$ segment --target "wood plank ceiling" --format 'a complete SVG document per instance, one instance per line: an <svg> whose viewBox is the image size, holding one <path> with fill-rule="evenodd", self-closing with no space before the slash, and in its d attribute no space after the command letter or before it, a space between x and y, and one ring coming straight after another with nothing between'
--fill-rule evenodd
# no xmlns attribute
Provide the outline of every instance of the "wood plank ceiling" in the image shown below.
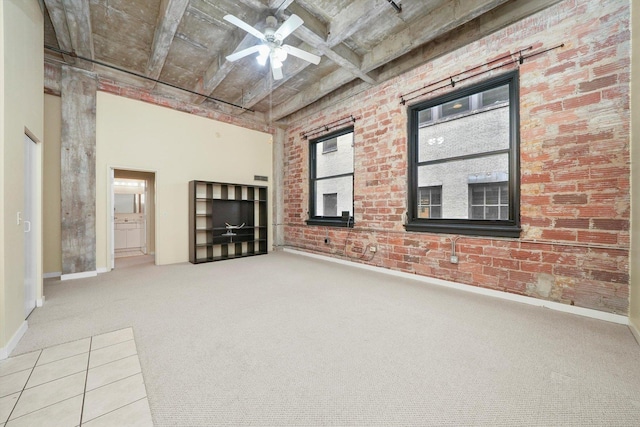
<svg viewBox="0 0 640 427"><path fill-rule="evenodd" d="M256 111L273 120L285 119L290 114L355 81L367 85L376 85L393 76L385 67L392 63L400 72L408 67L397 66L402 62L410 63L412 55L431 41L450 35L474 23L495 30L554 3L559 0L395 0L394 4L401 6L400 13L389 0L45 0L45 45L91 59ZM282 80L273 80L268 66L260 66L253 55L232 63L224 59L228 55L261 42L224 20L225 14L232 14L262 31L267 15L276 16L280 23L296 13L305 23L286 39L287 43L321 56L321 63L316 66L290 55L284 63ZM68 55L63 55L45 48L45 60L53 62L63 62L96 72L99 76L211 108L224 108L232 114L243 114L243 109L228 107L194 94L130 75Z"/></svg>

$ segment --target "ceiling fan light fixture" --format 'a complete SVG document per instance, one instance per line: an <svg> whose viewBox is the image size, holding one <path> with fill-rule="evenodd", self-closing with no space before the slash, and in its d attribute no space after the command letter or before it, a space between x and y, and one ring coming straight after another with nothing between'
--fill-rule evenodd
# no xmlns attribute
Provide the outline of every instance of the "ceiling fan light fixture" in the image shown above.
<svg viewBox="0 0 640 427"><path fill-rule="evenodd" d="M258 55L256 58L257 61L260 66L265 66L266 64L267 58L268 60L268 55L264 56L262 55Z"/></svg>
<svg viewBox="0 0 640 427"><path fill-rule="evenodd" d="M287 59L288 54L287 51L286 51L280 47L278 47L274 49L273 54L275 58L276 59L282 63L283 62Z"/></svg>
<svg viewBox="0 0 640 427"><path fill-rule="evenodd" d="M303 20L299 16L292 14L280 26L276 31L277 19L274 17L267 18L267 27L263 33L241 20L232 15L225 15L223 19L240 28L262 41L262 44L252 46L231 54L226 57L227 60L233 62L245 57L254 53L258 53L257 60L261 66L265 66L268 59L270 63L274 80L279 80L283 78L282 67L289 54L309 62L317 65L320 61L321 57L293 46L282 43L284 39L303 24Z"/></svg>
<svg viewBox="0 0 640 427"><path fill-rule="evenodd" d="M278 69L282 68L283 64L282 62L277 59L273 57L271 57L271 62L272 68Z"/></svg>
<svg viewBox="0 0 640 427"><path fill-rule="evenodd" d="M259 49L259 54L256 58L259 65L264 66L265 66L268 58L269 58L270 50L268 46L264 45L261 45Z"/></svg>

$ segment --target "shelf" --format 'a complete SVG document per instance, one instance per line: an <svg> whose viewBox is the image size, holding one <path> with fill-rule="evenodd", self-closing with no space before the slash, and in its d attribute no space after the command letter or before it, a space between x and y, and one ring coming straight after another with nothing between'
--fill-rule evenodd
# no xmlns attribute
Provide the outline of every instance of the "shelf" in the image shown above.
<svg viewBox="0 0 640 427"><path fill-rule="evenodd" d="M267 232L268 228L267 187L202 181L190 181L189 186L189 259L193 264L265 254L268 252ZM236 225L245 224L243 228L233 229L234 236L225 235L228 230L226 223Z"/></svg>

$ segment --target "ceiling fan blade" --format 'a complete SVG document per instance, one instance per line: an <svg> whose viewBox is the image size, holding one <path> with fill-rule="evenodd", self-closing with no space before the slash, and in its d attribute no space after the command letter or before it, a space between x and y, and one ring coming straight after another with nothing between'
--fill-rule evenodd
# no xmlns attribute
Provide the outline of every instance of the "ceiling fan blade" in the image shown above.
<svg viewBox="0 0 640 427"><path fill-rule="evenodd" d="M226 58L228 61L233 62L251 54L261 51L262 45L257 45L242 50L229 55Z"/></svg>
<svg viewBox="0 0 640 427"><path fill-rule="evenodd" d="M287 53L309 62L318 65L321 59L319 56L303 50L290 45L282 45L282 49L284 49Z"/></svg>
<svg viewBox="0 0 640 427"><path fill-rule="evenodd" d="M226 15L222 18L227 21L244 30L250 34L261 40L265 40L264 34L259 31L250 25L246 23L238 18L232 15Z"/></svg>
<svg viewBox="0 0 640 427"><path fill-rule="evenodd" d="M271 65L271 68L274 80L280 80L283 78L282 67L274 67L273 62L274 61L270 61Z"/></svg>
<svg viewBox="0 0 640 427"><path fill-rule="evenodd" d="M292 14L280 27L275 33L276 38L282 40L288 36L300 26L303 24L303 20L299 16Z"/></svg>

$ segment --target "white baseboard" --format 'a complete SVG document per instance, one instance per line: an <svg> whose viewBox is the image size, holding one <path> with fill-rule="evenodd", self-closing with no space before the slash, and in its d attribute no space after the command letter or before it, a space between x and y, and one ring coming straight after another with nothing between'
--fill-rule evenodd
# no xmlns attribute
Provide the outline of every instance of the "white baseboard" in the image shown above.
<svg viewBox="0 0 640 427"><path fill-rule="evenodd" d="M28 328L28 324L26 320L25 320L14 334L9 341L6 346L0 348L0 360L8 359L8 357L15 348L20 340L26 332Z"/></svg>
<svg viewBox="0 0 640 427"><path fill-rule="evenodd" d="M395 276L416 280L423 282L469 292L546 308L597 319L619 324L627 325L631 324L627 316L619 315L586 308L578 307L551 301L489 289L472 286L446 280L428 277L355 262L313 253L306 252L296 249L284 247L283 251L320 259Z"/></svg>
<svg viewBox="0 0 640 427"><path fill-rule="evenodd" d="M99 274L106 273L110 271L111 271L111 269L107 267L101 267L97 269L97 273Z"/></svg>
<svg viewBox="0 0 640 427"><path fill-rule="evenodd" d="M67 280L78 279L82 278L95 277L97 276L97 271L87 271L89 272L84 272L67 274L63 274L59 277L61 281Z"/></svg>
<svg viewBox="0 0 640 427"><path fill-rule="evenodd" d="M61 272L50 272L48 273L44 273L43 275L43 279L53 278L60 277L62 276Z"/></svg>
<svg viewBox="0 0 640 427"><path fill-rule="evenodd" d="M45 300L45 296L41 296L43 297L37 299L36 302L36 306L38 307L42 307L44 304Z"/></svg>

